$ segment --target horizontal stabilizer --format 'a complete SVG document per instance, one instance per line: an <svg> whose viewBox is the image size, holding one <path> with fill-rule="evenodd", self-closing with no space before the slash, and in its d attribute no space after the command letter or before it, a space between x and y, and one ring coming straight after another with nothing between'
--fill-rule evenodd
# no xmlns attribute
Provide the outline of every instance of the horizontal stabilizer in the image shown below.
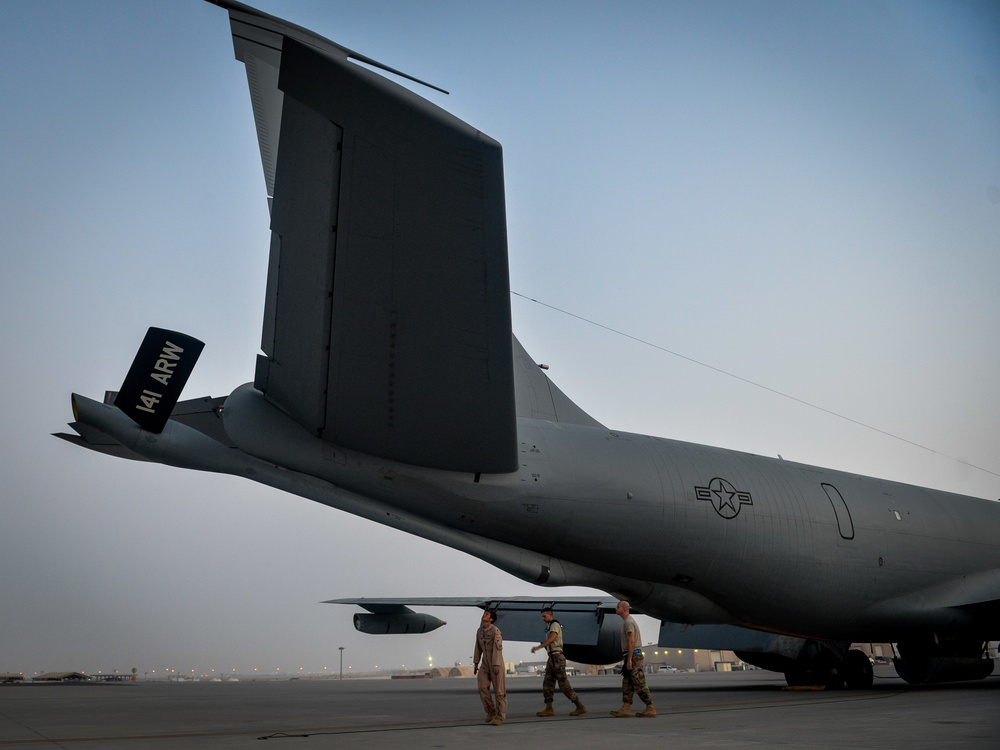
<svg viewBox="0 0 1000 750"><path fill-rule="evenodd" d="M154 433L161 433L204 347L203 342L182 333L151 327L147 332L113 404L122 411L144 430Z"/></svg>
<svg viewBox="0 0 1000 750"><path fill-rule="evenodd" d="M207 396L178 402L170 414L170 419L192 428L227 447L235 446L225 431L221 417L225 400L224 396L215 398ZM75 445L114 457L135 460L149 460L122 445L119 441L91 425L75 420L68 425L79 434L59 433L52 433L57 437ZM117 392L110 391L105 394L104 404L114 404L118 396Z"/></svg>
<svg viewBox="0 0 1000 750"><path fill-rule="evenodd" d="M133 460L148 460L130 450L114 439L100 431L83 423L74 422L69 425L80 434L60 433L52 433L52 435L79 447L83 447L112 457Z"/></svg>

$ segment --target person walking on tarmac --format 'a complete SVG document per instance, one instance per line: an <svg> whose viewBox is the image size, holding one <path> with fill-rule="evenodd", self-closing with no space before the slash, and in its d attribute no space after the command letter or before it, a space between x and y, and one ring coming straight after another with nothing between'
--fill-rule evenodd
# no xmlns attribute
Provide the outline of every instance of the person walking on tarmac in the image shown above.
<svg viewBox="0 0 1000 750"><path fill-rule="evenodd" d="M532 654L539 649L546 648L548 655L545 671L543 686L544 709L535 715L542 717L550 717L555 715L553 708L554 689L557 682L564 695L575 704L575 710L570 712L570 716L578 716L587 713L587 709L582 704L569 682L566 672L566 661L563 651L563 637L561 624L555 619L551 608L546 608L541 611L541 616L547 627L547 640L531 648Z"/></svg>
<svg viewBox="0 0 1000 750"><path fill-rule="evenodd" d="M481 626L477 629L474 656L474 672L477 676L477 681L482 704L486 712L486 722L499 727L505 719L507 708L505 685L505 666L503 658L501 631L495 626L496 614L495 610L486 610L482 617ZM491 683L495 701L490 695Z"/></svg>
<svg viewBox="0 0 1000 750"><path fill-rule="evenodd" d="M645 710L634 715L638 717L656 717L656 711L645 680L644 661L641 646L641 638L638 625L630 613L630 604L622 599L617 605L616 612L623 620L621 635L621 645L624 652L624 661L622 671L622 685L623 705L619 710L610 712L613 717L627 717L632 715L631 708L633 697L636 692L645 704Z"/></svg>

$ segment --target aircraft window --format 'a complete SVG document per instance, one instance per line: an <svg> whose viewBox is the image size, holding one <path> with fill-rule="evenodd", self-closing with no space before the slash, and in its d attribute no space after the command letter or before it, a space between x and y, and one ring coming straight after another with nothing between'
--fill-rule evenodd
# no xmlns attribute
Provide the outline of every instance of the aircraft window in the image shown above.
<svg viewBox="0 0 1000 750"><path fill-rule="evenodd" d="M840 534L842 538L849 540L854 538L854 528L850 513L845 501L837 489L833 485L822 483L822 486L832 505L837 519Z"/></svg>

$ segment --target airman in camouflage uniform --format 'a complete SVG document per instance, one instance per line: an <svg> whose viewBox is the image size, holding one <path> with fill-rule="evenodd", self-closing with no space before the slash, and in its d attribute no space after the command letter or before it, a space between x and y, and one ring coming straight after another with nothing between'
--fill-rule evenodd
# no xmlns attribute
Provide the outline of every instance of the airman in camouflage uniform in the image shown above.
<svg viewBox="0 0 1000 750"><path fill-rule="evenodd" d="M632 715L631 704L636 693L645 704L645 710L634 715L638 717L656 717L656 712L645 680L644 661L641 646L641 637L637 623L630 614L630 604L623 600L617 604L616 613L622 618L621 643L624 654L622 673L622 687L623 705L619 710L610 712L613 717L627 717Z"/></svg>
<svg viewBox="0 0 1000 750"><path fill-rule="evenodd" d="M571 686L566 675L566 661L563 651L563 638L561 625L554 617L551 608L542 609L541 615L543 620L547 625L547 639L531 649L533 654L538 649L545 648L548 654L543 685L543 696L546 707L535 715L542 717L554 716L553 704L555 683L557 682L564 695L575 704L576 708L569 714L573 716L584 715L587 711Z"/></svg>

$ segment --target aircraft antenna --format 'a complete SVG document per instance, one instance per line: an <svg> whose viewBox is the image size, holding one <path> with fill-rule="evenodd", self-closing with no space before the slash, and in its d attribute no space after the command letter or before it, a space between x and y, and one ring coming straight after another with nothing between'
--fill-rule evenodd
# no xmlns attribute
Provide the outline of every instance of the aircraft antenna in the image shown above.
<svg viewBox="0 0 1000 750"><path fill-rule="evenodd" d="M945 453L816 404L691 357L577 314L511 290L510 294L596 327L665 353L771 393L893 439L983 472L996 477L1000 477L999 473Z"/></svg>

